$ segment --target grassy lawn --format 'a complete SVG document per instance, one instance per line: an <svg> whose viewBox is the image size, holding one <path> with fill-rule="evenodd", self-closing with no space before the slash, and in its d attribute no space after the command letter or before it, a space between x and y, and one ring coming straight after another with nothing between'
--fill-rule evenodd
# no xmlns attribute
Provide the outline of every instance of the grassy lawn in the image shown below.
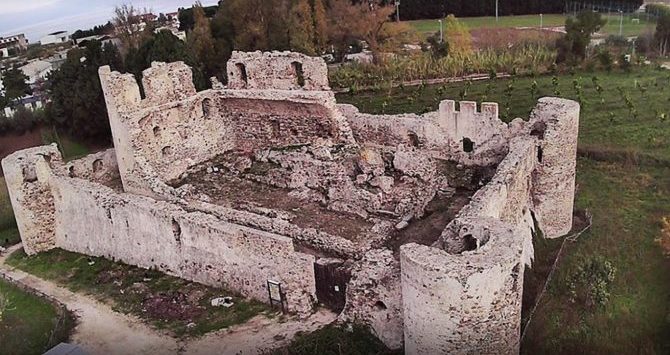
<svg viewBox="0 0 670 355"><path fill-rule="evenodd" d="M90 257L57 249L28 258L22 250L13 254L7 259L8 264L45 279L51 280L76 292L84 292L112 305L114 309L120 312L133 314L142 318L157 328L169 330L176 336L198 336L209 332L245 322L254 316L263 313L271 315L267 306L259 302L245 299L234 293L169 276L155 270L147 270L100 258ZM210 306L211 298L234 295L234 305L230 308Z"/></svg>
<svg viewBox="0 0 670 355"><path fill-rule="evenodd" d="M56 308L38 297L23 291L0 279L0 292L8 302L8 310L4 313L0 322L0 354L41 354L61 342L67 341L70 332L74 325L74 320L69 313L61 316Z"/></svg>
<svg viewBox="0 0 670 355"><path fill-rule="evenodd" d="M471 30L483 28L503 28L526 27L540 27L540 15L523 15L521 16L502 16L497 23L494 17L467 17L459 18L460 21L468 26ZM634 23L631 16L624 16L623 27L623 34L626 36L634 36L642 34L655 28L655 22L651 21L647 21L644 15L640 15L639 23ZM418 32L426 34L438 32L440 28L437 19L426 20L408 21ZM619 35L620 17L616 15L607 16L605 13L604 18L608 21L606 25L600 32L605 35L615 34ZM544 27L554 27L565 25L566 16L559 14L544 14L542 23Z"/></svg>
<svg viewBox="0 0 670 355"><path fill-rule="evenodd" d="M552 96L556 89L561 96L576 99L581 96L583 102L580 130L580 148L615 158L598 161L582 157L578 163L578 182L577 208L589 208L594 217L592 229L574 243L570 243L561 261L560 267L539 307L523 344L523 354L595 353L670 353L670 262L657 240L662 234L662 218L670 215L670 71L636 69L631 73L618 72L577 73L573 75L545 76L395 89L382 92L359 92L354 96L340 94L337 101L353 103L365 112L380 113L424 112L436 109L440 100L446 98L499 102L501 113L507 122L515 117L527 117L538 96ZM609 297L604 306L570 302L569 286L571 277L582 263L596 256L609 262L615 270L614 278L607 290Z"/></svg>

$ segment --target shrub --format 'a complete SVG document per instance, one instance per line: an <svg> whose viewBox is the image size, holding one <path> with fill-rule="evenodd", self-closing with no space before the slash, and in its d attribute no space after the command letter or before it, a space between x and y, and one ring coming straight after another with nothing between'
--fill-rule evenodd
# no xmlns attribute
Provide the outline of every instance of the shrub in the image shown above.
<svg viewBox="0 0 670 355"><path fill-rule="evenodd" d="M4 115L0 115L0 134L12 132L21 133L31 130L40 125L47 122L47 118L43 109L29 110L22 106L18 106L12 117L5 117Z"/></svg>
<svg viewBox="0 0 670 355"><path fill-rule="evenodd" d="M610 284L614 281L616 273L616 268L607 260L601 257L591 257L578 264L575 270L570 273L568 277L568 290L571 302L580 304L588 308L592 308L605 305L609 301L610 295Z"/></svg>
<svg viewBox="0 0 670 355"><path fill-rule="evenodd" d="M450 15L445 18L444 34L452 53L462 55L469 55L472 51L472 38L469 29L463 24L453 15Z"/></svg>
<svg viewBox="0 0 670 355"><path fill-rule="evenodd" d="M599 50L596 56L600 64L605 70L609 72L612 70L614 61L612 56L610 52L609 51L605 49L600 49L602 50Z"/></svg>
<svg viewBox="0 0 670 355"><path fill-rule="evenodd" d="M435 33L427 38L427 41L430 46L430 52L434 58L441 58L446 57L449 53L449 43L441 38L439 33Z"/></svg>

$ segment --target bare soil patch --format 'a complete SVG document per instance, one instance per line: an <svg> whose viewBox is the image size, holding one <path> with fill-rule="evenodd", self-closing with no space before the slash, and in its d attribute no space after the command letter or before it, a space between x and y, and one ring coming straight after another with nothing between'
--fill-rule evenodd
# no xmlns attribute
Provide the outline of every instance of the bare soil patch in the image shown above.
<svg viewBox="0 0 670 355"><path fill-rule="evenodd" d="M42 137L39 129L34 129L34 130L26 132L22 134L15 133L0 135L0 160L4 159L8 155L16 151L32 147L43 145ZM0 176L3 176L2 169L0 166Z"/></svg>

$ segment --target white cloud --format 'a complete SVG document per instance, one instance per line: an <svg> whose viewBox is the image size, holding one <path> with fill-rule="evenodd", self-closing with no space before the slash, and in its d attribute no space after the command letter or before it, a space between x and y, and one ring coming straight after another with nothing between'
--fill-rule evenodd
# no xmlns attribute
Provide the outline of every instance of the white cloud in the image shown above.
<svg viewBox="0 0 670 355"><path fill-rule="evenodd" d="M22 1L14 0L0 0L0 15L13 14L23 13L40 9L51 7L62 1L63 0L26 0Z"/></svg>

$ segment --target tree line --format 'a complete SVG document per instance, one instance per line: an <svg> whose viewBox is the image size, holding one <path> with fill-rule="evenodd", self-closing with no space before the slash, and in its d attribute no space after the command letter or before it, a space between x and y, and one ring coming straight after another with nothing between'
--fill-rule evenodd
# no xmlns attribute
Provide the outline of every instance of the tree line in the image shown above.
<svg viewBox="0 0 670 355"><path fill-rule="evenodd" d="M442 18L449 14L453 14L458 17L489 16L495 15L496 0L402 0L399 7L401 20L412 20ZM503 16L508 15L514 15L560 13L564 11L565 7L565 0L498 0L498 7L499 15ZM643 3L643 0L616 0L608 3L629 3L640 7ZM580 1L587 4L593 2L604 2L602 1L586 1ZM391 4L395 0L388 0Z"/></svg>

